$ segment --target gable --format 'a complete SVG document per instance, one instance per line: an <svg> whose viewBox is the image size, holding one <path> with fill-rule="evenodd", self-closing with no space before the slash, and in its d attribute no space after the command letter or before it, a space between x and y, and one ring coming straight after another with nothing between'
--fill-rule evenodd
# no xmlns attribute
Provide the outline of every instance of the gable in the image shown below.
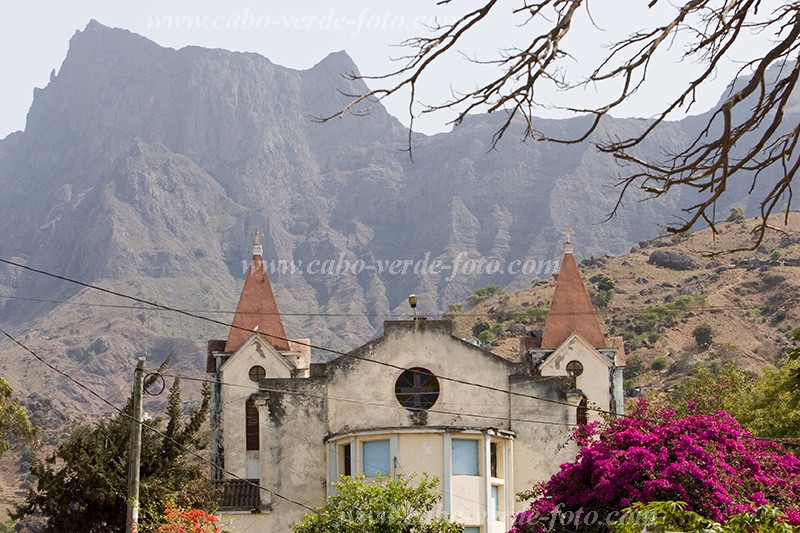
<svg viewBox="0 0 800 533"><path fill-rule="evenodd" d="M557 348L538 364L538 368L542 376L561 375L567 375L566 366L569 362L574 360L580 362L586 370L602 368L607 369L613 367L613 362L601 353L578 333L573 333Z"/></svg>
<svg viewBox="0 0 800 533"><path fill-rule="evenodd" d="M450 327L431 321L423 326L410 323L388 324L383 336L328 364L328 398L351 398L356 390L359 402L330 401L328 410L331 433L372 427L437 426L457 425L461 426L486 427L504 423L508 417L508 399L509 375L515 373L520 366L452 336ZM428 387L436 391L436 401L421 410L406 407L407 393L417 394L407 388L418 386ZM409 373L420 373L415 369L423 369L425 373L420 380L409 379ZM471 416L478 411L483 416Z"/></svg>
<svg viewBox="0 0 800 533"><path fill-rule="evenodd" d="M253 333L239 349L235 351L221 367L220 372L226 375L225 381L231 381L231 374L247 373L254 366L260 366L265 369L267 377L276 378L290 378L294 368L281 353L275 350L270 343L257 333Z"/></svg>

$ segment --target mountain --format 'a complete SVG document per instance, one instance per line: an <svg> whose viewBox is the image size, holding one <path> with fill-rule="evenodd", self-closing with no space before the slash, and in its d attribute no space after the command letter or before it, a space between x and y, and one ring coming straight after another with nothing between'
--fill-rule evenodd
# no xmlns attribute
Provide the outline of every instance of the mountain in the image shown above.
<svg viewBox="0 0 800 533"><path fill-rule="evenodd" d="M588 143L573 145L519 141L512 131L491 151L491 139L503 116L473 116L451 131L431 136L413 134L414 161L407 156L407 130L379 104L371 103L369 113L321 124L312 117L334 113L365 85L342 75L358 68L344 52L333 53L305 72L284 68L259 55L198 48L168 49L130 32L93 21L72 37L64 64L46 87L35 91L25 130L0 140L0 258L224 321L231 319L251 250L250 233L257 228L264 232L264 259L285 262L271 277L290 337L309 337L320 347L346 351L372 337L390 315L408 316L407 295L418 294L420 314L438 314L484 285L524 288L559 261L562 232L568 226L575 230L576 253L583 257L620 253L639 241L653 237L691 197L642 202L632 193L619 216L603 224L620 191L612 187L620 168ZM4 264L0 268L0 322L39 353L111 398L126 390L135 356L146 352L154 364L173 351L175 369L201 379L205 340L225 336L225 326L160 310ZM51 373L7 343L13 355L0 361L0 371L21 394L56 387L60 410L88 415L105 409L70 382ZM678 147L696 131L697 118L663 124L640 149L652 155ZM640 131L649 124L645 120L608 118L588 141ZM550 136L574 137L586 123L586 117L566 120L542 120L539 125ZM749 182L731 184L728 203L747 207ZM498 271L476 273L474 259L495 259ZM413 271L438 260L445 267L437 273ZM316 358L331 357L325 350L315 350Z"/></svg>

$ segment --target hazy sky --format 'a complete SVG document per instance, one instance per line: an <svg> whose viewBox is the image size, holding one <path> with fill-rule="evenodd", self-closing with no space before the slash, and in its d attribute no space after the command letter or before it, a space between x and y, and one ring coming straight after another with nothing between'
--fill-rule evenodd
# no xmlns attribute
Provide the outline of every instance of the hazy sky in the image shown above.
<svg viewBox="0 0 800 533"><path fill-rule="evenodd" d="M231 0L223 4L207 0L118 2L106 0L36 1L3 0L0 23L0 138L25 126L25 117L32 100L33 87L45 87L52 69L58 70L66 54L70 37L93 18L108 26L125 28L149 38L161 45L176 48L191 45L261 53L277 64L299 69L309 68L332 51L347 50L363 74L383 73L397 66L390 59L404 53L396 45L407 38L427 33L424 25L450 21L458 11L477 2L470 0L458 0L454 6L436 6L435 0L407 0L403 2L368 2L364 0L265 2ZM572 46L583 55L574 68L577 72L586 58L598 57L621 21L645 24L648 16L658 15L644 8L645 0L601 0L602 10L591 13L604 33L586 31L583 42L579 31ZM523 37L529 29L517 27L509 9L522 1L507 0L508 8L488 23L463 50L466 54L483 58ZM619 113L630 116L649 116L690 71L687 66L664 63L653 70L654 86ZM422 86L422 99L431 102L441 101L452 91L471 87L481 74L464 59L454 56L448 64ZM715 103L733 72L732 68L720 73L715 88L700 97L696 112L704 111ZM448 129L446 115L420 120L417 125L421 131L432 132ZM390 112L407 124L407 102L401 97L385 102Z"/></svg>

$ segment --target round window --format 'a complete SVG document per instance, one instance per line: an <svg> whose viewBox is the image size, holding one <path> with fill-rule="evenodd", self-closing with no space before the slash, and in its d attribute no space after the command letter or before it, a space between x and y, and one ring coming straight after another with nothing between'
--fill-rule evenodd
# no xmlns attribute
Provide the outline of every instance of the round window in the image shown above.
<svg viewBox="0 0 800 533"><path fill-rule="evenodd" d="M252 367L249 371L249 379L257 383L266 376L266 372L264 368L257 365Z"/></svg>
<svg viewBox="0 0 800 533"><path fill-rule="evenodd" d="M582 374L584 369L582 364L578 361L570 361L566 367L567 374L572 377L576 377Z"/></svg>
<svg viewBox="0 0 800 533"><path fill-rule="evenodd" d="M404 371L398 378L395 385L395 392L398 402L407 409L412 410L426 410L432 407L436 402L439 396L440 390L439 383L436 377L428 370L416 367Z"/></svg>

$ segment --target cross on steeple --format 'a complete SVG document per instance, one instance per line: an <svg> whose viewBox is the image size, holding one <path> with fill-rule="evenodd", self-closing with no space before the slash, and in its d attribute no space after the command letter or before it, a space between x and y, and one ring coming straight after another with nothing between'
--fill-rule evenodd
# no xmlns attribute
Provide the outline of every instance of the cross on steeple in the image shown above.
<svg viewBox="0 0 800 533"><path fill-rule="evenodd" d="M259 230L260 229L256 229L250 234L253 239L253 255L263 256L263 248L260 242L260 238L264 236L264 233Z"/></svg>
<svg viewBox="0 0 800 533"><path fill-rule="evenodd" d="M575 234L571 227L567 226L563 231L564 241L564 253L572 253L573 249L572 236Z"/></svg>

